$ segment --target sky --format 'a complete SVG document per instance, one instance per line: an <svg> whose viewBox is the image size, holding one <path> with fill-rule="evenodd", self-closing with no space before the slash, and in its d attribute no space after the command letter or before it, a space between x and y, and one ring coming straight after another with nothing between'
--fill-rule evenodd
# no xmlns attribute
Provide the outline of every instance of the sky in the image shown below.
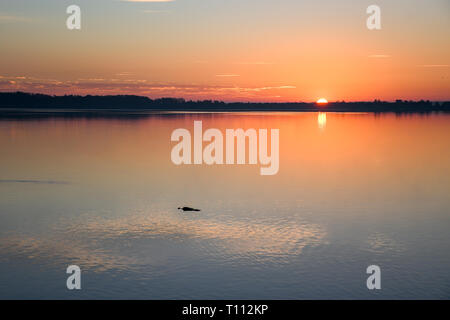
<svg viewBox="0 0 450 320"><path fill-rule="evenodd" d="M322 97L331 101L404 100L450 100L450 1L446 0L233 0L177 0L171 1L79 0L1 0L0 5L0 91L21 91L52 94L80 94L84 95L133 94L152 97L178 97L195 100L252 101L315 101ZM68 30L66 8L74 3L81 8L81 30ZM366 25L368 6L374 4L381 8L381 30L369 30Z"/></svg>

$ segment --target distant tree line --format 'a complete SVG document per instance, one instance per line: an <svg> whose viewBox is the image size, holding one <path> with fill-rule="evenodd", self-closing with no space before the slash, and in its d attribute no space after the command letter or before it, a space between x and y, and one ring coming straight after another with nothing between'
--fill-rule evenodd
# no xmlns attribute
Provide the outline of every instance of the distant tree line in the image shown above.
<svg viewBox="0 0 450 320"><path fill-rule="evenodd" d="M94 109L129 110L182 111L312 111L345 112L424 112L435 112L439 111L450 112L450 101L440 102L432 102L427 100L413 101L398 100L394 102L376 100L369 102L349 102L341 101L319 106L315 103L296 102L288 103L270 103L238 102L228 103L221 101L206 100L200 101L189 101L179 98L168 98L152 99L143 96L127 95L96 96L90 95L83 96L73 95L55 96L20 92L0 92L0 108L5 109L23 108L40 109L44 108L51 109L80 109L87 110Z"/></svg>

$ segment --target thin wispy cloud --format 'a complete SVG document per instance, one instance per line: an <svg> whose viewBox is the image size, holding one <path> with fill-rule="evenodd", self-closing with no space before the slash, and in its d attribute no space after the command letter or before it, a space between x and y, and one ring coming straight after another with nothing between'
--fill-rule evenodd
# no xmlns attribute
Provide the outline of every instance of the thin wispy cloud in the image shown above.
<svg viewBox="0 0 450 320"><path fill-rule="evenodd" d="M123 2L173 2L176 0L120 0Z"/></svg>
<svg viewBox="0 0 450 320"><path fill-rule="evenodd" d="M296 87L294 86L267 86L269 87L252 88L248 88L245 90L250 91L256 91L256 92L268 90L288 89L296 89Z"/></svg>
<svg viewBox="0 0 450 320"><path fill-rule="evenodd" d="M217 74L216 77L238 77L241 75L235 74Z"/></svg>
<svg viewBox="0 0 450 320"><path fill-rule="evenodd" d="M6 15L4 15L0 14L0 23L6 23L23 22L27 22L32 21L28 18L20 16Z"/></svg>
<svg viewBox="0 0 450 320"><path fill-rule="evenodd" d="M257 61L253 62L236 62L233 64L244 65L272 65L275 63L269 62L260 61Z"/></svg>
<svg viewBox="0 0 450 320"><path fill-rule="evenodd" d="M146 13L150 13L148 14L157 13L168 13L171 11L165 10L144 10L141 12Z"/></svg>
<svg viewBox="0 0 450 320"><path fill-rule="evenodd" d="M375 54L367 56L370 58L375 58L375 59L379 58L377 59L390 58L391 56L392 55L380 54Z"/></svg>
<svg viewBox="0 0 450 320"><path fill-rule="evenodd" d="M286 90L297 88L291 85L251 87L245 87L213 84L209 85L165 83L157 83L146 80L138 79L123 79L83 78L69 81L65 81L52 79L42 79L31 77L16 76L0 78L0 91L20 91L60 95L65 94L74 94L85 95L94 92L99 95L114 95L118 94L123 95L129 94L147 96L154 98L165 97L181 97L189 99L209 99L211 98L224 100L224 94L228 100L232 99L236 100L247 99L260 100L266 98L272 98L278 94L280 90Z"/></svg>
<svg viewBox="0 0 450 320"><path fill-rule="evenodd" d="M71 183L67 181L47 180L40 180L20 179L0 179L0 183L15 183L34 184L55 184L62 185L69 184Z"/></svg>
<svg viewBox="0 0 450 320"><path fill-rule="evenodd" d="M121 72L114 75L119 76L130 76L134 75L134 73L130 72Z"/></svg>
<svg viewBox="0 0 450 320"><path fill-rule="evenodd" d="M420 67L433 68L445 68L450 66L450 65L446 64L429 64L425 65L419 65Z"/></svg>

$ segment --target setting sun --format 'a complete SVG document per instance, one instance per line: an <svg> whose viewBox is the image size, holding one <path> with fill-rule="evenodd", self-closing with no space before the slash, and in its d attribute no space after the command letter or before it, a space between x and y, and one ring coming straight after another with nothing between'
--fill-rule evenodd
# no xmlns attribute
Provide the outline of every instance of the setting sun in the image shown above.
<svg viewBox="0 0 450 320"><path fill-rule="evenodd" d="M318 99L316 103L319 104L323 105L328 103L327 99L323 98L319 98L321 99Z"/></svg>

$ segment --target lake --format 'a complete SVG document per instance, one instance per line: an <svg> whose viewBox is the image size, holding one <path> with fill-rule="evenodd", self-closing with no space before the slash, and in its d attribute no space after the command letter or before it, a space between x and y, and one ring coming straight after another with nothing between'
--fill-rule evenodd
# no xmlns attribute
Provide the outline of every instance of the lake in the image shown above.
<svg viewBox="0 0 450 320"><path fill-rule="evenodd" d="M54 117L35 119L0 119L0 299L363 299L450 299L450 114L419 115L327 113L194 113L144 114L133 117ZM279 171L275 175L261 176L259 165L174 165L171 160L171 133L178 128L192 129L195 120L202 121L204 128L233 129L279 129ZM66 286L68 265L78 265L81 269L82 289L70 291ZM381 268L381 290L368 290L366 268L374 264ZM176 209L181 206L200 208L201 212L182 212Z"/></svg>

